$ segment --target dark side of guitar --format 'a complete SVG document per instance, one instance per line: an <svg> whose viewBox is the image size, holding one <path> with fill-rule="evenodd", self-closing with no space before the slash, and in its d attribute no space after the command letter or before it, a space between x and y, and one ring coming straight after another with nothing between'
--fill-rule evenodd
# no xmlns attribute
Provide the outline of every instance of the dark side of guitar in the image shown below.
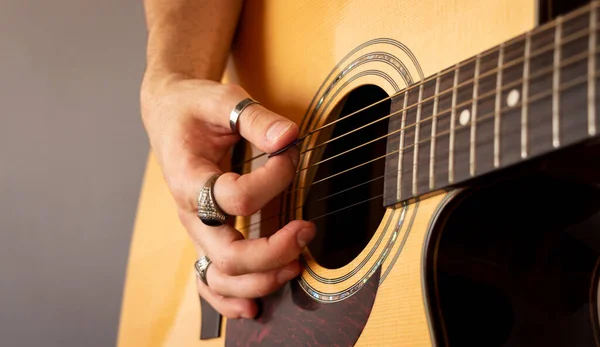
<svg viewBox="0 0 600 347"><path fill-rule="evenodd" d="M556 158L554 162L545 164L509 179L476 189L467 190L450 204L434 229L428 254L427 285L434 329L440 345L462 346L597 346L600 342L598 334L598 294L600 251L600 187L590 176L600 177L600 157L588 148L579 153L569 152L569 158Z"/></svg>

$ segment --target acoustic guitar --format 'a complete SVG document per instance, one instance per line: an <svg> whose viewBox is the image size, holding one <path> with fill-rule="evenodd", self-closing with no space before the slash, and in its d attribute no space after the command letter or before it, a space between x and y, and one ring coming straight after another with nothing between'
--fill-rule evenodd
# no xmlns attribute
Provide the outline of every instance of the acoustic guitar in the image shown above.
<svg viewBox="0 0 600 347"><path fill-rule="evenodd" d="M319 233L302 254L303 273L275 293L259 300L261 311L256 320L223 318L198 296L194 249L176 214L175 206L154 157L149 154L131 246L118 340L119 347L190 346L600 346L598 293L600 254L600 154L598 147L600 128L600 3L596 1L472 0L421 0L287 1L248 1L243 11L225 81L239 83L268 108L297 122L301 128L298 148L302 154L297 174L289 188L256 215L235 220L236 227L248 238L267 236L292 219L312 220ZM231 170L243 173L258 168L269 158L242 140L232 153Z"/></svg>

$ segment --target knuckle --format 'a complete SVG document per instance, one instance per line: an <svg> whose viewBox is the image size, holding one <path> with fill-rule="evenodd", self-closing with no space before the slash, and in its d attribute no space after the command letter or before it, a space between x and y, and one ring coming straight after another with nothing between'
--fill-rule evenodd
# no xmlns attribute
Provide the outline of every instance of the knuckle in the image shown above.
<svg viewBox="0 0 600 347"><path fill-rule="evenodd" d="M220 105L228 105L233 101L238 102L247 95L246 91L238 84L225 84L221 86L219 95L217 99Z"/></svg>
<svg viewBox="0 0 600 347"><path fill-rule="evenodd" d="M208 288L210 288L213 292L220 293L222 290L222 284L218 276L215 275L215 269L210 269L210 266L206 273L206 279L208 284Z"/></svg>
<svg viewBox="0 0 600 347"><path fill-rule="evenodd" d="M239 272L238 266L236 265L235 258L235 253L231 250L230 246L227 250L223 251L224 254L220 256L217 262L213 261L219 270L223 273L227 275L233 276L238 274Z"/></svg>
<svg viewBox="0 0 600 347"><path fill-rule="evenodd" d="M270 262L277 266L277 268L283 267L289 263L299 252L295 249L296 247L290 243L285 243L283 244L276 241L272 238L265 238L265 242L267 242L267 247L273 252L270 258Z"/></svg>
<svg viewBox="0 0 600 347"><path fill-rule="evenodd" d="M264 286L262 286L260 287L254 288L254 290L252 290L252 298L260 298L266 296L271 292L265 289L268 289Z"/></svg>
<svg viewBox="0 0 600 347"><path fill-rule="evenodd" d="M284 260L284 259L282 255L278 255L280 256L277 256L276 260L277 264L278 267L282 267L288 263Z"/></svg>
<svg viewBox="0 0 600 347"><path fill-rule="evenodd" d="M230 308L227 302L225 297L218 295L211 298L213 300L207 299L212 306L221 314L225 316L226 318L233 319L238 318L239 315L235 313L235 311Z"/></svg>
<svg viewBox="0 0 600 347"><path fill-rule="evenodd" d="M242 216L249 216L253 214L257 211L254 200L249 194L244 192L240 192L234 199L235 203L236 214Z"/></svg>
<svg viewBox="0 0 600 347"><path fill-rule="evenodd" d="M177 205L186 211L190 211L192 206L190 206L189 200L187 195L188 193L183 190L178 184L171 189L173 197Z"/></svg>
<svg viewBox="0 0 600 347"><path fill-rule="evenodd" d="M175 202L179 208L185 211L190 212L190 211L194 212L196 211L196 207L194 203L190 197L190 193L189 189L184 188L185 184L183 183L181 179L175 179L167 179L167 183L170 187L171 193Z"/></svg>
<svg viewBox="0 0 600 347"><path fill-rule="evenodd" d="M275 275L269 275L271 276L266 276L266 278L262 278L259 283L257 283L256 287L255 287L253 292L256 298L257 297L263 297L270 294L271 293L276 290L279 286Z"/></svg>
<svg viewBox="0 0 600 347"><path fill-rule="evenodd" d="M261 109L255 105L251 105L251 106L246 108L243 112L243 114L240 118L240 124L242 123L249 133L254 134L257 130L257 126L261 117L263 113Z"/></svg>
<svg viewBox="0 0 600 347"><path fill-rule="evenodd" d="M245 95L246 93L244 89L239 85L234 83L230 83L232 84L227 84L223 85L224 90L223 88L225 94L228 95Z"/></svg>
<svg viewBox="0 0 600 347"><path fill-rule="evenodd" d="M195 186L194 179L192 174L193 170L192 165L187 161L171 161L165 164L169 167L165 169L165 174L164 176L166 183L177 206L181 209L188 212L197 212L197 196L195 190L189 188Z"/></svg>

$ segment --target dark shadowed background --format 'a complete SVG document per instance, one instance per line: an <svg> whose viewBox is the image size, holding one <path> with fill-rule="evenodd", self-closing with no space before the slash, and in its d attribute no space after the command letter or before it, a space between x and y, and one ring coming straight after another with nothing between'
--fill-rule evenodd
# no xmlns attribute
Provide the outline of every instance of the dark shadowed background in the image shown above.
<svg viewBox="0 0 600 347"><path fill-rule="evenodd" d="M0 200L0 346L115 346L124 279L131 235L148 146L139 115L139 86L145 62L145 28L142 1L99 0L95 1L69 0L38 1L28 0L2 0L0 4Z"/></svg>

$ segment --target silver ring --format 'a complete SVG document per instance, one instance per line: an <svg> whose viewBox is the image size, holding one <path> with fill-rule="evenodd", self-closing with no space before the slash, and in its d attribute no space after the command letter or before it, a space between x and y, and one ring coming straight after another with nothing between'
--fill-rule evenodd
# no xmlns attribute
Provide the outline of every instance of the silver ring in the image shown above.
<svg viewBox="0 0 600 347"><path fill-rule="evenodd" d="M214 196L214 183L221 174L215 174L205 183L198 196L198 217L205 225L212 226L219 226L225 224L228 216L222 211L216 202Z"/></svg>
<svg viewBox="0 0 600 347"><path fill-rule="evenodd" d="M231 130L234 132L238 132L237 125L237 124L239 117L244 109L250 105L255 104L261 104L257 101L250 98L246 98L238 103L230 114L229 122Z"/></svg>
<svg viewBox="0 0 600 347"><path fill-rule="evenodd" d="M212 262L208 256L203 256L193 264L196 270L197 275L202 281L206 286L208 286L206 274L209 266Z"/></svg>

